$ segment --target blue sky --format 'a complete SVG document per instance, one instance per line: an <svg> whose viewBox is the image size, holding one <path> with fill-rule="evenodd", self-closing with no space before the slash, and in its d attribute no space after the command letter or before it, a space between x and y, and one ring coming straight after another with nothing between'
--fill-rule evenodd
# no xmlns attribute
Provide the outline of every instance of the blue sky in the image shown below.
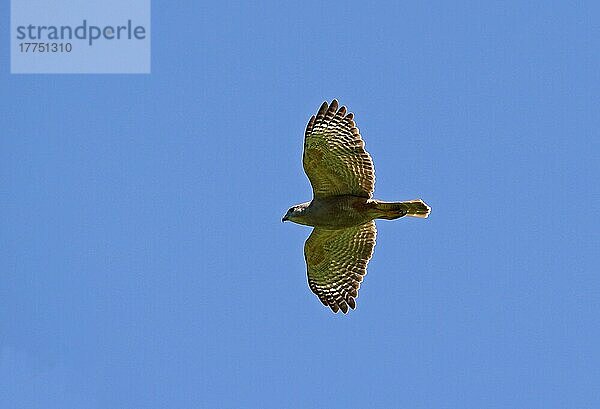
<svg viewBox="0 0 600 409"><path fill-rule="evenodd" d="M594 408L600 406L598 188L600 75L599 8L591 2L475 2L391 3L369 6L358 2L234 3L183 1L167 4L154 2L152 10L152 75L9 75L9 48L0 52L0 299L0 397L12 408L162 408L167 407L260 408ZM307 288L302 248L310 228L279 222L288 206L310 199L310 187L301 167L302 132L310 115L334 97L353 111L377 170L376 196L385 200L424 198L433 208L429 220L379 221L378 243L353 313L333 316ZM8 2L1 2L2 27L8 27ZM7 28L2 29L0 41L8 45Z"/></svg>

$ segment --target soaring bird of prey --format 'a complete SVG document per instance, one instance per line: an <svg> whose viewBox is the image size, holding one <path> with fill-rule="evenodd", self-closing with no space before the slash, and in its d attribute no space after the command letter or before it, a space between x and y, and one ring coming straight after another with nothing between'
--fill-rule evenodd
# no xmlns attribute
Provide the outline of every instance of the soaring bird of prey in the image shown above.
<svg viewBox="0 0 600 409"><path fill-rule="evenodd" d="M430 212L429 206L420 199L401 202L388 202L372 199L375 177L372 159L366 150L352 113L348 113L345 106L339 107L336 99L329 104L324 101L317 114L310 118L305 132L303 166L312 186L314 196L311 201L295 205L288 210L282 220L315 227L304 245L309 287L318 297L322 303L336 313L340 310L347 314L349 308L355 309L359 289L375 246L377 229L373 219L386 219L391 220L407 216L427 218Z"/></svg>

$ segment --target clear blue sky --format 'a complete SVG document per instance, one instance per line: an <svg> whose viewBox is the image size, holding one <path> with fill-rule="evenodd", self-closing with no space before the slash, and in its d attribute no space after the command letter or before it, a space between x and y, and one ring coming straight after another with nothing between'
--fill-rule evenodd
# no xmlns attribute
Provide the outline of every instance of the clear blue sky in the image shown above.
<svg viewBox="0 0 600 409"><path fill-rule="evenodd" d="M8 47L0 49L0 84L0 398L6 408L392 408L600 408L600 297L598 224L599 179L600 9L589 2L445 2L366 5L355 2L211 4L194 1L152 4L152 75L9 75ZM433 207L429 220L379 221L378 245L359 296L357 310L346 316L331 314L307 288L302 249L310 229L279 221L289 205L310 199L310 188L301 166L302 133L310 115L334 97L353 111L377 171L376 196L387 200L423 198ZM8 45L8 2L2 2L1 44Z"/></svg>

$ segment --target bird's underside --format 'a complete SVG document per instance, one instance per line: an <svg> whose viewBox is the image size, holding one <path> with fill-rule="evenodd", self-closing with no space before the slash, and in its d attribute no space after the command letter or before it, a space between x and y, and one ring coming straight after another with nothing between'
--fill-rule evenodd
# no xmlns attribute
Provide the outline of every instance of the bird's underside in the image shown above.
<svg viewBox="0 0 600 409"><path fill-rule="evenodd" d="M338 109L338 102L334 99L331 104L323 103L316 116L311 117L305 132L303 166L313 188L313 201L291 207L283 219L314 227L304 247L309 287L323 303L335 312L341 311L345 313L355 308L360 284L367 271L367 265L373 253L377 232L374 219L396 219L404 216L427 217L430 209L422 200L402 202L385 202L372 199L375 179L373 163L370 155L364 148L364 143L354 122L352 113L347 114L345 106Z"/></svg>

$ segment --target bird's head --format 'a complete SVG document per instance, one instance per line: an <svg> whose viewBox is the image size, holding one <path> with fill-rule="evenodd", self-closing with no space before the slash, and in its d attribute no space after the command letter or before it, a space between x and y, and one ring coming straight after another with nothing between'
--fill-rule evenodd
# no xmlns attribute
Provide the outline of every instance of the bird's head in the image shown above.
<svg viewBox="0 0 600 409"><path fill-rule="evenodd" d="M282 218L282 222L288 221L299 222L302 217L304 212L308 206L310 204L308 203L303 203L294 206L290 208Z"/></svg>

